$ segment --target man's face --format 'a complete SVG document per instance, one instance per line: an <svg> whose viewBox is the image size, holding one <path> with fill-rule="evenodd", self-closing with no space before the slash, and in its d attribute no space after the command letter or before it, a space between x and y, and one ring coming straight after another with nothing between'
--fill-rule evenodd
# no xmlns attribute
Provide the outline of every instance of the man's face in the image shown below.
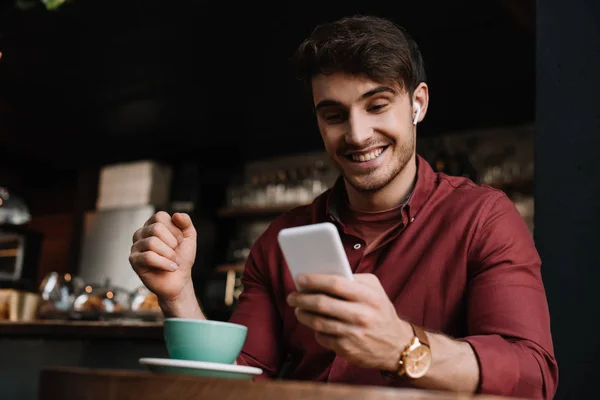
<svg viewBox="0 0 600 400"><path fill-rule="evenodd" d="M317 75L312 82L313 96L319 128L327 151L335 165L339 168L346 181L358 191L375 191L384 187L394 180L415 154L415 129L412 123L413 111L408 93L397 85L387 85L372 81L363 77L341 73L335 73L330 75Z"/></svg>

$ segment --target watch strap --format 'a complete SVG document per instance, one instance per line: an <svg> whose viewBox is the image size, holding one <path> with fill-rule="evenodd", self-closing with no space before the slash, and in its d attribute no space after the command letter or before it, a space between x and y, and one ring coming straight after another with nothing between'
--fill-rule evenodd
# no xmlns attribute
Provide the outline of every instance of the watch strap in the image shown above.
<svg viewBox="0 0 600 400"><path fill-rule="evenodd" d="M412 328L415 335L419 341L420 342L428 347L430 347L428 339L426 334L424 330L420 327L416 325L412 324L410 324Z"/></svg>
<svg viewBox="0 0 600 400"><path fill-rule="evenodd" d="M412 329L415 336L419 341L422 344L430 348L429 342L426 334L424 330L420 327L411 323L409 323ZM402 350L398 364L399 369L393 372L389 371L380 371L383 376L390 377L398 377L403 375L402 360L405 350ZM410 344L409 343L406 347L407 350Z"/></svg>

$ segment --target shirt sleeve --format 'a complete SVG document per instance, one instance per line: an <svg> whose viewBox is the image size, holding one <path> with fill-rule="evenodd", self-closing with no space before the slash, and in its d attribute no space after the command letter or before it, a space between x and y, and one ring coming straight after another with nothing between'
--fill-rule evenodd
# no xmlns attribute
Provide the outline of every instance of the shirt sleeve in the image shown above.
<svg viewBox="0 0 600 400"><path fill-rule="evenodd" d="M267 265L260 247L260 238L252 249L246 262L242 279L243 290L240 296L239 302L230 318L230 322L243 325L248 328L247 337L242 350L236 361L238 365L246 365L261 368L263 372L262 378L273 378L277 377L282 361L282 351L279 347L280 343L282 322L274 301L272 290L269 280Z"/></svg>
<svg viewBox="0 0 600 400"><path fill-rule="evenodd" d="M510 199L502 193L491 200L489 209L479 223L469 255L469 281L467 291L467 315L468 337L464 338L473 348L480 366L480 378L479 393L513 396L536 399L552 399L555 393L558 379L558 367L555 359L551 335L549 310L541 273L541 261L530 233L525 222Z"/></svg>

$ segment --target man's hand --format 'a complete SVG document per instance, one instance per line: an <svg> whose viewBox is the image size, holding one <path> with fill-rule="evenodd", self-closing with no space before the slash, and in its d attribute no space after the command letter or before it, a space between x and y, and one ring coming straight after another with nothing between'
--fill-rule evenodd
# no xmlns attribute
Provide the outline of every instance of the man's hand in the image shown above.
<svg viewBox="0 0 600 400"><path fill-rule="evenodd" d="M309 274L299 277L297 283L304 291L290 294L287 303L294 308L299 322L313 329L318 343L325 347L334 351L340 356L362 367L393 371L397 369L400 353L413 337L413 331L409 324L399 318L394 307L377 278L371 274L356 274L353 281L334 275Z"/></svg>
<svg viewBox="0 0 600 400"><path fill-rule="evenodd" d="M191 275L191 269L195 260L196 248L196 231L189 215L181 213L176 213L171 216L162 210L155 214L139 229L135 232L132 239L133 243L129 259L131 265L140 278L144 285L158 297L161 308L167 316L197 318L204 318L195 297Z"/></svg>

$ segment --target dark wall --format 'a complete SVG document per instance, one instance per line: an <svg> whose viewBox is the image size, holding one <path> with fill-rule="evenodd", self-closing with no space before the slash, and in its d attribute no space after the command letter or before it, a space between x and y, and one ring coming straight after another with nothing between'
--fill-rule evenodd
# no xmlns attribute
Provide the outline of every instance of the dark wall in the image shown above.
<svg viewBox="0 0 600 400"><path fill-rule="evenodd" d="M600 354L598 286L600 282L600 254L598 249L600 218L600 165L597 152L600 147L600 81L598 77L600 66L600 2L593 0L537 1L537 128L535 162L535 239L543 261L543 275L548 293L554 342L559 366L559 382L557 399L597 398L598 362Z"/></svg>
<svg viewBox="0 0 600 400"><path fill-rule="evenodd" d="M337 1L265 4L206 1L173 3L165 0L95 1L75 1L52 13L41 9L16 11L13 0L0 1L0 32L3 36L4 56L0 64L0 100L8 105L0 110L7 132L0 132L0 145L22 165L23 159L62 170L143 157L170 159L181 157L202 158L211 164L228 162L237 156L256 158L321 148L321 140L290 64L293 51L318 23L357 13L385 16L406 27L422 47L431 88L430 111L418 134L433 135L457 129L528 123L534 119L534 35L507 4L515 0L479 1L475 0L406 2Z"/></svg>

